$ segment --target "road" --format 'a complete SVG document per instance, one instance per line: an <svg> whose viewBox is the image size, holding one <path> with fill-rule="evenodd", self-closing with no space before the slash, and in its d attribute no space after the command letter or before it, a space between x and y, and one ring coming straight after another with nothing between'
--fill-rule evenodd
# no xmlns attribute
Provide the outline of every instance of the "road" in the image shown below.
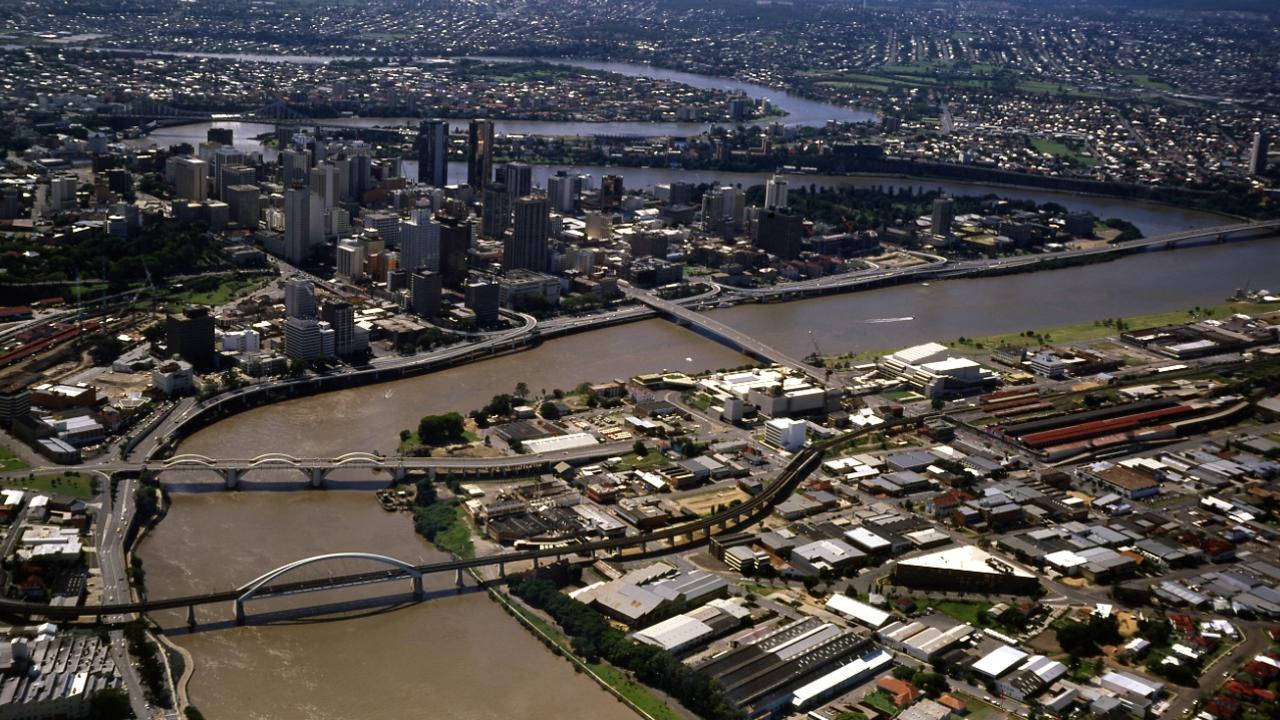
<svg viewBox="0 0 1280 720"><path fill-rule="evenodd" d="M97 556L100 574L102 602L108 604L127 603L133 600L128 575L128 569L124 549L124 541L135 512L134 496L137 486L137 480L127 479L119 481L114 504L111 499L110 480L102 482L96 510L96 525L99 529ZM145 700L146 696L126 648L123 632L114 628L108 634L112 659L120 670L135 715L139 718L148 718L151 714ZM127 622L133 616L123 615L109 615L102 618L105 623Z"/></svg>

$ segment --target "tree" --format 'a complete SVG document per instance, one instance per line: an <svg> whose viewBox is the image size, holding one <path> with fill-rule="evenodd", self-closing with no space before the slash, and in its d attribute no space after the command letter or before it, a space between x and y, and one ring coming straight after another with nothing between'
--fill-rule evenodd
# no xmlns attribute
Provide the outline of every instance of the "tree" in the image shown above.
<svg viewBox="0 0 1280 720"><path fill-rule="evenodd" d="M637 439L633 445L633 453L639 457L645 457L648 453L648 449L643 440Z"/></svg>
<svg viewBox="0 0 1280 720"><path fill-rule="evenodd" d="M541 404L539 408L539 415L547 420L554 421L560 419L560 412L555 403L547 401Z"/></svg>
<svg viewBox="0 0 1280 720"><path fill-rule="evenodd" d="M132 710L127 692L119 688L105 688L93 694L89 700L89 712L88 717L92 720L125 720L136 717Z"/></svg>
<svg viewBox="0 0 1280 720"><path fill-rule="evenodd" d="M203 714L194 706L188 706L184 712L186 720L205 720Z"/></svg>
<svg viewBox="0 0 1280 720"><path fill-rule="evenodd" d="M465 439L465 428L462 416L456 412L451 412L439 415L428 415L421 418L418 428L419 441L425 446L442 445L461 441Z"/></svg>
<svg viewBox="0 0 1280 720"><path fill-rule="evenodd" d="M521 381L516 384L514 392L515 397L519 398L522 400L526 399L529 395L529 388L525 382Z"/></svg>

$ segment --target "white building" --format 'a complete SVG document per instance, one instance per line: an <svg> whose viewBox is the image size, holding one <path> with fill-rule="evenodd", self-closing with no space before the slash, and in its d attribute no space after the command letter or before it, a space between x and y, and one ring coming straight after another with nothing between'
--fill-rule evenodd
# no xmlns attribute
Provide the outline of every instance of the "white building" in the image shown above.
<svg viewBox="0 0 1280 720"><path fill-rule="evenodd" d="M805 442L807 423L787 418L776 418L765 422L765 442L776 447L792 452L797 451L803 447Z"/></svg>

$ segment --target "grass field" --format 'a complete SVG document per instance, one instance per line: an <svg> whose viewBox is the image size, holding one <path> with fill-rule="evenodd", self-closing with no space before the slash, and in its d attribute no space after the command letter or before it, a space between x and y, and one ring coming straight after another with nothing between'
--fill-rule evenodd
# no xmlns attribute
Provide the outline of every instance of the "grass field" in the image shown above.
<svg viewBox="0 0 1280 720"><path fill-rule="evenodd" d="M64 495L87 501L93 497L92 482L90 476L72 472L65 472L60 474L38 475L32 478L25 477L6 480L2 486L6 488L27 489Z"/></svg>
<svg viewBox="0 0 1280 720"><path fill-rule="evenodd" d="M651 448L647 454L643 456L638 456L633 453L625 455L622 460L614 469L618 472L632 470L647 470L661 465L668 461L662 452Z"/></svg>
<svg viewBox="0 0 1280 720"><path fill-rule="evenodd" d="M8 447L0 446L0 472L21 470L29 467L29 464L15 455Z"/></svg>
<svg viewBox="0 0 1280 720"><path fill-rule="evenodd" d="M970 602L943 600L930 603L935 610L958 620L973 625L977 625L979 616L991 608L993 604L985 602Z"/></svg>
<svg viewBox="0 0 1280 720"><path fill-rule="evenodd" d="M864 695L863 702L868 706L876 709L890 717L894 717L901 711L890 699L886 694L877 690Z"/></svg>
<svg viewBox="0 0 1280 720"><path fill-rule="evenodd" d="M246 276L227 275L216 277L217 283L213 282L213 276L192 279L182 287L171 290L166 296L167 302L185 305L192 304L215 306L223 305L235 299L251 293L266 284L271 278L264 276Z"/></svg>
<svg viewBox="0 0 1280 720"><path fill-rule="evenodd" d="M1064 143L1054 140L1043 138L1033 138L1030 143L1038 152L1047 153L1084 166L1095 166L1098 161L1094 158L1070 147Z"/></svg>

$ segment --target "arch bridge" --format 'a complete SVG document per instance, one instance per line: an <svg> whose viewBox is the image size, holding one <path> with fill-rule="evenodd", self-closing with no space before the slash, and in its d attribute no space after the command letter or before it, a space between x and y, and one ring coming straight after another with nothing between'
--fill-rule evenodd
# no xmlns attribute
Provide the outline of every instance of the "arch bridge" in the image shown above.
<svg viewBox="0 0 1280 720"><path fill-rule="evenodd" d="M423 571L412 564L386 555L363 552L340 552L312 556L288 563L264 574L235 589L237 594L233 602L236 624L245 623L245 602L256 597L271 597L397 580L407 576L411 579L413 598L420 601L423 596ZM388 566L389 570L377 571L344 576L341 584L327 578L319 585L312 580L274 585L275 580L306 566L338 560L348 560L352 559L370 561ZM194 625L194 614L189 612L188 623ZM461 575L459 570L459 583L461 586Z"/></svg>

